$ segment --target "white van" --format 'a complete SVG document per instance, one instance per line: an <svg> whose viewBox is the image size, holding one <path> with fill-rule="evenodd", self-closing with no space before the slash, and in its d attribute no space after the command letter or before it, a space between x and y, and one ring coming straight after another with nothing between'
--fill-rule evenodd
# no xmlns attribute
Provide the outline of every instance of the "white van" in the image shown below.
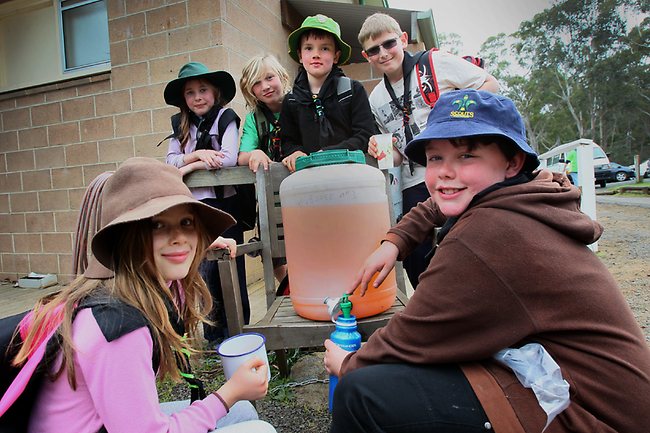
<svg viewBox="0 0 650 433"><path fill-rule="evenodd" d="M565 151L561 151L560 153L556 153L551 156L543 157L549 154L555 149L552 149L540 156L540 160L546 160L546 167L552 171L557 172L567 172L570 166L570 157L568 156L571 152L571 150ZM608 157L601 147L597 144L592 142L590 146L593 152L593 165L596 166L611 163Z"/></svg>

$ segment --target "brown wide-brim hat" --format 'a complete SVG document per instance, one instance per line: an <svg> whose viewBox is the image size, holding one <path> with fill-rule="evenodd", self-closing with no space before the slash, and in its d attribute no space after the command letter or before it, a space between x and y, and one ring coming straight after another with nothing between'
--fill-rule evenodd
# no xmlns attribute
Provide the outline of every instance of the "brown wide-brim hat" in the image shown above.
<svg viewBox="0 0 650 433"><path fill-rule="evenodd" d="M209 206L195 199L187 186L183 183L181 173L177 168L151 158L135 157L124 162L107 181L102 194L101 222L107 222L105 226L94 235L91 245L93 255L99 263L109 270L114 270L114 255L120 244L123 230L126 223L147 219L175 206L183 204L192 204L196 216L201 222L210 241L214 240L235 223L233 217L224 212ZM103 278L95 275L102 272L89 261L89 266L84 275L90 278Z"/></svg>
<svg viewBox="0 0 650 433"><path fill-rule="evenodd" d="M220 98L225 105L232 100L236 93L236 86L233 78L227 71L215 71L211 72L205 65L199 62L189 62L181 67L177 78L168 83L164 90L164 98L166 103L180 108L185 105L185 99L183 94L185 83L191 79L203 79L211 83L219 90Z"/></svg>

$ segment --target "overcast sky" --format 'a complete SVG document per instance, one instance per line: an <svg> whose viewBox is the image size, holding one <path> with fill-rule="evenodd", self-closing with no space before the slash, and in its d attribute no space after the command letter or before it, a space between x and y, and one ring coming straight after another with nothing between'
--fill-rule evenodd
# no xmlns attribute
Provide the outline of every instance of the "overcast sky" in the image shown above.
<svg viewBox="0 0 650 433"><path fill-rule="evenodd" d="M440 0L389 0L390 8L412 10L432 10L437 33L456 33L460 35L464 45L464 51L458 54L476 54L484 41L489 37L501 33L509 34L517 30L521 22L532 19L534 15L551 6L551 0L462 0L458 1Z"/></svg>

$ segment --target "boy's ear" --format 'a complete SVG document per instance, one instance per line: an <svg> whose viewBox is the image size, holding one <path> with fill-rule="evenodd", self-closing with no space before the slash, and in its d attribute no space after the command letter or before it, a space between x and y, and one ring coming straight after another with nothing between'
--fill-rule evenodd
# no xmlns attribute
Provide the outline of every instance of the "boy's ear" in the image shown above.
<svg viewBox="0 0 650 433"><path fill-rule="evenodd" d="M365 50L362 49L361 53L364 58L369 62L370 62L370 61L369 57L365 51Z"/></svg>
<svg viewBox="0 0 650 433"><path fill-rule="evenodd" d="M334 58L334 64L338 64L339 59L341 54L341 50L336 50Z"/></svg>
<svg viewBox="0 0 650 433"><path fill-rule="evenodd" d="M524 165L526 157L526 153L519 151L514 155L512 159L508 161L508 165L506 169L505 178L507 179L511 178L515 176L520 172Z"/></svg>
<svg viewBox="0 0 650 433"><path fill-rule="evenodd" d="M406 48L408 45L408 35L406 32L402 32L402 33L399 38L402 44L403 48Z"/></svg>

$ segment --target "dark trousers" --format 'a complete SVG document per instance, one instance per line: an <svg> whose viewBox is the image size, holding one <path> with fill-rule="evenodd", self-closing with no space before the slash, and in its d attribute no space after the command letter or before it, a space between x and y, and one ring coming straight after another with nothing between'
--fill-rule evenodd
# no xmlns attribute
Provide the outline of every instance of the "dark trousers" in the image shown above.
<svg viewBox="0 0 650 433"><path fill-rule="evenodd" d="M421 366L409 364L379 364L354 370L340 379L335 391L330 433L355 433L360 432L385 433L487 433L493 431L486 415L481 405L460 368L454 365Z"/></svg>
<svg viewBox="0 0 650 433"><path fill-rule="evenodd" d="M204 324L204 337L211 342L220 340L228 337L227 324L223 300L222 288L217 261L211 261L205 260L201 265L201 274L209 289L213 299L213 308L209 316L210 319L215 322L215 326L212 326ZM235 259L238 273L238 280L239 284L245 323L248 324L250 319L250 304L246 284L245 256L241 255ZM237 195L231 197L220 199L203 199L202 202L231 214L234 206L234 202L237 198ZM238 244L243 243L243 229L238 223L224 232L221 236L235 239Z"/></svg>
<svg viewBox="0 0 650 433"><path fill-rule="evenodd" d="M428 238L414 249L409 256L404 259L403 265L409 280L413 288L416 288L420 274L428 267L430 259L428 256L432 249L433 243L433 238ZM419 203L424 201L430 197L429 193L424 182L402 191L403 199L403 214L405 215L408 211Z"/></svg>

